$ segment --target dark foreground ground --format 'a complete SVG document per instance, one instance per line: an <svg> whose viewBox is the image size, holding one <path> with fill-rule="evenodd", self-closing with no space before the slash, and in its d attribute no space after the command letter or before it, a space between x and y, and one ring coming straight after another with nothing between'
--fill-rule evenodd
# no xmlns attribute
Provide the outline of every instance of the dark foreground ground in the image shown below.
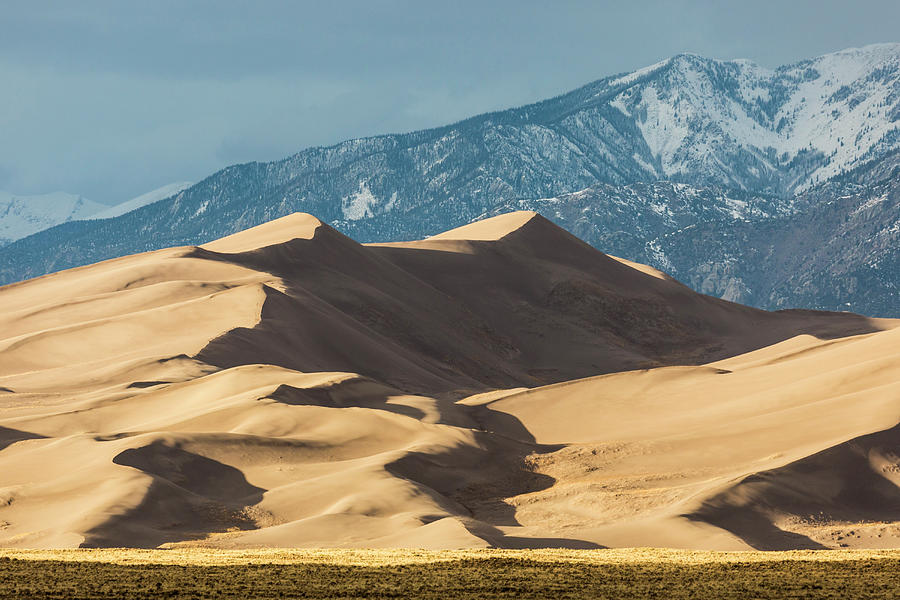
<svg viewBox="0 0 900 600"><path fill-rule="evenodd" d="M0 598L233 598L608 598L618 600L656 598L674 599L771 598L900 598L900 551L846 551L763 553L724 553L653 550L523 551L461 551L439 552L393 551L266 551L159 550L151 551L118 550L34 551L0 550Z"/></svg>

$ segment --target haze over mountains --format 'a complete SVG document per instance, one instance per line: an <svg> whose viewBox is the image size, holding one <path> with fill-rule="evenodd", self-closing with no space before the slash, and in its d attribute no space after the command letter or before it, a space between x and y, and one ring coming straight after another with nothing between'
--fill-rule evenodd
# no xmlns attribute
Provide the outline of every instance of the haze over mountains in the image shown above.
<svg viewBox="0 0 900 600"><path fill-rule="evenodd" d="M104 209L104 205L89 200L79 195L60 192L40 195L23 196L0 191L0 247L19 239L61 223L88 217Z"/></svg>
<svg viewBox="0 0 900 600"><path fill-rule="evenodd" d="M562 96L520 108L482 115L439 129L347 141L328 148L312 148L280 161L230 166L167 200L107 221L67 223L0 249L0 281L9 282L111 257L173 245L201 243L299 210L313 213L355 239L365 241L415 239L513 208L536 209L586 238L602 250L666 270L698 290L766 308L809 307L899 317L896 201L897 155L900 138L900 44L881 44L834 53L769 71L748 61L722 61L682 54L636 72L604 78Z"/></svg>
<svg viewBox="0 0 900 600"><path fill-rule="evenodd" d="M115 205L97 213L91 215L91 219L104 219L116 217L153 203L170 197L191 186L192 182L175 182L158 188L126 201Z"/></svg>
<svg viewBox="0 0 900 600"><path fill-rule="evenodd" d="M110 207L87 199L79 195L62 192L39 195L23 196L0 191L0 247L20 239L62 223L87 219L103 219L115 217L160 200L170 197L190 186L191 182L175 182L161 187L132 199Z"/></svg>
<svg viewBox="0 0 900 600"><path fill-rule="evenodd" d="M128 256L0 288L0 545L26 547L205 545L221 547L536 547L661 546L728 549L755 548L900 547L900 437L896 430L900 391L899 321L811 311L766 312L699 294L651 267L605 255L532 211L504 214L419 241L360 245L309 214L294 214L209 243Z"/></svg>

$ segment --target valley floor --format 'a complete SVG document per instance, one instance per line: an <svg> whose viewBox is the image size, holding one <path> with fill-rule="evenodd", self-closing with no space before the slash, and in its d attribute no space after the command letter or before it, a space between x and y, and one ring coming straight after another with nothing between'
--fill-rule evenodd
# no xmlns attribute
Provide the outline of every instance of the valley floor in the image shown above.
<svg viewBox="0 0 900 600"><path fill-rule="evenodd" d="M405 550L283 550L235 551L202 549L182 550L0 550L0 597L7 598L416 598L653 598L895 598L900 587L900 551L856 551L723 552L640 549L596 550L497 550L427 551Z"/></svg>

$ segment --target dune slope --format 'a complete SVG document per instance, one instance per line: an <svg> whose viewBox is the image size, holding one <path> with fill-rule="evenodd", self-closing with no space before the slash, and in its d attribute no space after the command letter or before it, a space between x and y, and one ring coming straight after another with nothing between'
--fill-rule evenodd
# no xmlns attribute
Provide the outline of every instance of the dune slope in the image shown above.
<svg viewBox="0 0 900 600"><path fill-rule="evenodd" d="M360 246L309 215L295 214L199 247L174 248L116 259L0 288L0 545L22 547L205 545L227 547L582 547L647 545L705 548L803 548L846 545L900 547L900 436L896 432L900 401L900 331L896 322L853 315L804 311L765 312L703 296L651 268L606 256L534 213L519 212L490 219L420 241Z"/></svg>

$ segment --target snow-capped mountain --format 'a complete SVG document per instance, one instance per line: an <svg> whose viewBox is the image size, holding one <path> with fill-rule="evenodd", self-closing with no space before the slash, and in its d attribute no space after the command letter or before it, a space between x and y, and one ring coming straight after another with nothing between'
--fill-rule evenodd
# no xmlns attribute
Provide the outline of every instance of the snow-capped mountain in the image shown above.
<svg viewBox="0 0 900 600"><path fill-rule="evenodd" d="M801 191L858 166L861 162L877 158L900 145L900 44L884 44L843 51L769 71L748 61L713 61L693 55L680 55L647 69L608 82L613 97L608 103L633 119L654 160L646 162L648 170L657 178L700 183L715 183L746 190L784 194Z"/></svg>
<svg viewBox="0 0 900 600"><path fill-rule="evenodd" d="M58 224L89 217L104 209L104 205L89 200L79 195L61 192L39 195L23 196L0 191L0 246L30 235Z"/></svg>
<svg viewBox="0 0 900 600"><path fill-rule="evenodd" d="M452 125L412 133L351 140L329 147L308 149L280 161L230 166L171 197L114 218L65 224L0 249L0 283L125 254L172 245L204 242L296 211L311 212L362 242L417 238L458 226L503 207L534 199L560 198L560 215L597 229L594 243L603 250L641 261L646 244L678 229L709 220L758 222L798 212L797 197L849 172L879 164L900 148L900 44L882 44L839 52L771 70L743 60L723 61L682 54L635 72L604 78L564 95L524 107L477 116ZM628 244L605 248L621 229ZM592 188L595 200L572 193Z"/></svg>
<svg viewBox="0 0 900 600"><path fill-rule="evenodd" d="M0 191L0 246L2 246L62 223L88 219L104 219L116 217L141 207L172 196L192 185L192 182L175 182L111 207L87 199L79 195L61 192L38 195L18 195Z"/></svg>
<svg viewBox="0 0 900 600"><path fill-rule="evenodd" d="M170 197L178 193L191 186L193 182L176 182L161 187L131 199L108 208L90 216L91 219L104 219L116 217L131 211L153 203Z"/></svg>

